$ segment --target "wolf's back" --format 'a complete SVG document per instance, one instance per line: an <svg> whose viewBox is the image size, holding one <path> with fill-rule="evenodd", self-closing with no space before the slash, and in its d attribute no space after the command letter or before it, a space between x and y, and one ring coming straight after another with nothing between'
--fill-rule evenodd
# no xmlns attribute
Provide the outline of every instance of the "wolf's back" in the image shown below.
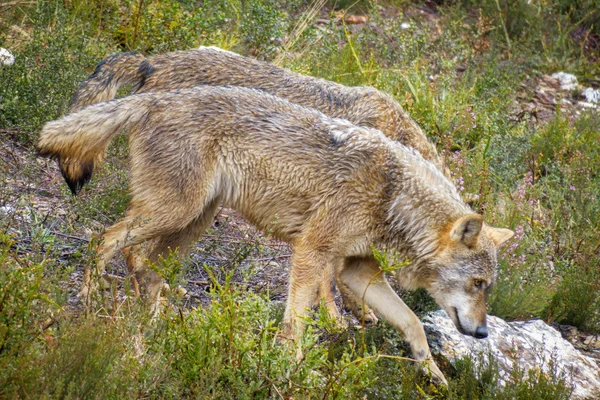
<svg viewBox="0 0 600 400"><path fill-rule="evenodd" d="M104 153L111 139L125 129L130 129L138 125L141 120L147 115L150 105L154 100L152 96L145 95L121 99L89 106L80 111L69 114L60 119L46 123L41 131L37 147L41 155L57 159L62 173L73 194L77 194L85 183L89 181L95 168L102 162Z"/></svg>
<svg viewBox="0 0 600 400"><path fill-rule="evenodd" d="M82 83L72 99L71 112L74 112L88 105L110 100L114 98L118 89L124 85L133 84L137 87L142 85L146 73L145 66L149 67L147 60L143 55L135 52L127 52L113 55L102 61L97 65L93 73Z"/></svg>

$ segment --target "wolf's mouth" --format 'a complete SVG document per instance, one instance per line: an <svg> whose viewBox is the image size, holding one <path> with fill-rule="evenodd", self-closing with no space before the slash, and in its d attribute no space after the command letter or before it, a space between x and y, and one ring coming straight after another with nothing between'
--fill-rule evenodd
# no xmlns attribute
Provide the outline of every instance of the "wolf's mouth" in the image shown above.
<svg viewBox="0 0 600 400"><path fill-rule="evenodd" d="M461 324L458 312L456 307L452 307L453 312L454 312L457 330L461 333L466 335L467 334Z"/></svg>

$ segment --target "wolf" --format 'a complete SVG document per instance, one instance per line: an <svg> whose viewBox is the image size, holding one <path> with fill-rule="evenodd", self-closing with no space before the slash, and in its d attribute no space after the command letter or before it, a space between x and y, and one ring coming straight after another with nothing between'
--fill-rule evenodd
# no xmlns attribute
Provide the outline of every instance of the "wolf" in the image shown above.
<svg viewBox="0 0 600 400"><path fill-rule="evenodd" d="M302 319L317 300L320 284L336 278L340 287L357 301L363 301L404 334L415 359L422 361L440 383L447 382L432 358L421 322L390 287L373 254L372 247L412 260L410 265L397 269L396 280L406 289L425 288L453 320L459 332L479 338L486 337L486 298L497 277L497 247L512 236L512 230L490 227L461 198L452 182L432 163L424 159L420 153L386 137L380 131L334 118L260 91L237 87L201 87L177 92L140 94L90 106L47 124L42 129L37 147L41 154L58 159L63 175L71 185L83 185L97 166L97 155L104 151L111 139L123 130L129 132L131 205L125 218L108 229L98 249L100 271L119 249L156 239L157 243L150 255L151 260L167 248L185 248L210 224L220 203L233 208L261 230L289 243L293 247L286 309L283 323L284 333L294 339L302 334Z"/></svg>
<svg viewBox="0 0 600 400"><path fill-rule="evenodd" d="M387 136L419 151L426 158L443 170L447 171L444 162L419 126L390 95L370 87L349 87L322 79L293 72L271 64L214 47L202 47L195 49L159 54L147 58L138 53L123 53L114 55L100 62L93 73L80 85L72 100L71 113L93 103L114 99L119 88L125 85L134 85L133 93L161 92L188 89L199 85L222 86L236 86L259 89L298 104L316 109L331 117L343 118L357 125L376 128Z"/></svg>
<svg viewBox="0 0 600 400"><path fill-rule="evenodd" d="M298 104L316 109L332 117L344 118L357 125L372 127L380 130L387 136L419 151L424 157L432 162L450 176L449 171L438 154L434 146L416 123L392 97L371 87L349 87L325 80L297 73L263 62L214 47L202 47L197 49L160 54L147 58L138 53L123 53L114 55L99 63L94 72L83 82L73 98L71 111L76 111L85 106L114 98L118 89L124 85L134 85L134 93L161 92L191 88L198 85L225 86L229 85L259 89ZM134 247L126 252L128 269L145 287L158 283L157 277L141 263L140 250ZM343 296L345 306L351 309L354 315L368 323L378 321L374 314ZM331 285L323 284L323 291L330 292L325 296L333 305L333 290ZM80 188L76 186L70 188L75 194ZM138 287L134 279L134 287Z"/></svg>

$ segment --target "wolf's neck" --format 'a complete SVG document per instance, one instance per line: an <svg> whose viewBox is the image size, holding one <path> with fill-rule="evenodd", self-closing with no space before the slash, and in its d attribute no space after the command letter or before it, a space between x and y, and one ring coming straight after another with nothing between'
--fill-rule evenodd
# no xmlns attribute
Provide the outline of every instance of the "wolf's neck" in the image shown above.
<svg viewBox="0 0 600 400"><path fill-rule="evenodd" d="M387 218L388 230L386 247L400 249L411 261L416 262L434 253L438 249L440 234L444 228L454 221L462 216L473 212L462 200L453 183L443 175L441 171L432 164L422 158L420 154L410 149L404 147L397 150L397 173L393 183L394 187L389 203Z"/></svg>

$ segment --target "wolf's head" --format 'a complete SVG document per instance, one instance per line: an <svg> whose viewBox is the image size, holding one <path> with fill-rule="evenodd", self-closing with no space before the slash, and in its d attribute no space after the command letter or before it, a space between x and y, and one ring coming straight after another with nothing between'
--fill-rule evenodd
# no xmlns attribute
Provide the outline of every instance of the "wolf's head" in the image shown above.
<svg viewBox="0 0 600 400"><path fill-rule="evenodd" d="M451 223L440 233L438 250L426 261L429 277L424 282L425 287L451 318L460 332L478 338L485 338L488 334L486 324L486 299L495 282L497 273L497 250L499 245L511 238L514 234L511 230L491 227L484 224L481 215L475 214L469 214Z"/></svg>

